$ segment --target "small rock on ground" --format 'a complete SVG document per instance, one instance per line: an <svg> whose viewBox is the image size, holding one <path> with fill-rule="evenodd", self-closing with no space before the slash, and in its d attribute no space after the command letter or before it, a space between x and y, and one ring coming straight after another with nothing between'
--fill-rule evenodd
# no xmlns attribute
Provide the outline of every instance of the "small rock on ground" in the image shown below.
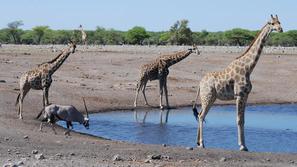
<svg viewBox="0 0 297 167"><path fill-rule="evenodd" d="M187 150L193 150L193 147L186 147Z"/></svg>
<svg viewBox="0 0 297 167"><path fill-rule="evenodd" d="M161 154L152 154L154 155L149 155L148 158L153 160L157 160L161 159L162 155L161 157Z"/></svg>
<svg viewBox="0 0 297 167"><path fill-rule="evenodd" d="M4 80L0 80L0 83L6 83L6 81Z"/></svg>
<svg viewBox="0 0 297 167"><path fill-rule="evenodd" d="M32 154L37 154L38 152L38 150L32 150Z"/></svg>
<svg viewBox="0 0 297 167"><path fill-rule="evenodd" d="M43 154L37 154L36 156L35 154L35 159L40 160L46 159L45 158Z"/></svg>
<svg viewBox="0 0 297 167"><path fill-rule="evenodd" d="M225 162L227 159L224 157L223 156L220 160L220 162Z"/></svg>
<svg viewBox="0 0 297 167"><path fill-rule="evenodd" d="M20 166L24 165L24 162L22 161L18 161L20 162L16 162L18 163L15 165Z"/></svg>
<svg viewBox="0 0 297 167"><path fill-rule="evenodd" d="M143 162L147 163L151 163L151 159L147 159Z"/></svg>
<svg viewBox="0 0 297 167"><path fill-rule="evenodd" d="M58 153L54 155L57 157L62 157L64 155L62 153Z"/></svg>
<svg viewBox="0 0 297 167"><path fill-rule="evenodd" d="M122 161L124 159L118 154L117 154L113 156L112 160L115 161Z"/></svg>
<svg viewBox="0 0 297 167"><path fill-rule="evenodd" d="M18 167L18 165L11 163L6 163L8 164L4 164L3 167Z"/></svg>

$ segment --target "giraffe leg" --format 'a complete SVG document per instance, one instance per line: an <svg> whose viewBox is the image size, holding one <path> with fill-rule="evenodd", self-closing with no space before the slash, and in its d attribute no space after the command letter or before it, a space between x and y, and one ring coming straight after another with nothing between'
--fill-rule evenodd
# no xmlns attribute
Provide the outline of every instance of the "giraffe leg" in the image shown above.
<svg viewBox="0 0 297 167"><path fill-rule="evenodd" d="M197 146L201 148L204 148L203 135L203 123L208 112L213 103L214 103L215 99L212 95L208 95L210 96L201 96L201 110L198 116L198 125L199 127L197 129Z"/></svg>
<svg viewBox="0 0 297 167"><path fill-rule="evenodd" d="M160 78L159 81L159 90L160 96L159 94L160 98L160 109L162 109L163 111L164 107L162 104L163 89L164 85L164 78Z"/></svg>
<svg viewBox="0 0 297 167"><path fill-rule="evenodd" d="M145 103L145 105L149 105L147 101L146 95L145 92L146 87L147 83L147 81L145 81L142 88L142 92L144 97Z"/></svg>
<svg viewBox="0 0 297 167"><path fill-rule="evenodd" d="M169 109L168 95L167 84L167 76L164 80L164 90L166 102L167 109Z"/></svg>
<svg viewBox="0 0 297 167"><path fill-rule="evenodd" d="M48 94L50 93L48 93L49 91L49 87L46 87L45 90L45 104L46 106L49 105Z"/></svg>
<svg viewBox="0 0 297 167"><path fill-rule="evenodd" d="M244 97L238 96L236 100L237 112L237 119L238 135L238 143L240 147L240 151L248 151L248 150L245 144L244 127L245 120L244 116L245 112L245 108L247 99L247 97Z"/></svg>
<svg viewBox="0 0 297 167"><path fill-rule="evenodd" d="M142 86L143 85L142 80L139 80L137 84L136 93L134 103L134 107L137 107L137 101L139 92Z"/></svg>
<svg viewBox="0 0 297 167"><path fill-rule="evenodd" d="M43 89L43 107L47 106L48 104L48 89L49 88L45 87Z"/></svg>
<svg viewBox="0 0 297 167"><path fill-rule="evenodd" d="M27 93L29 92L30 88L26 87L23 87L21 90L20 94L19 105L19 114L18 112L19 116L19 119L23 119L22 113L23 107L23 101Z"/></svg>

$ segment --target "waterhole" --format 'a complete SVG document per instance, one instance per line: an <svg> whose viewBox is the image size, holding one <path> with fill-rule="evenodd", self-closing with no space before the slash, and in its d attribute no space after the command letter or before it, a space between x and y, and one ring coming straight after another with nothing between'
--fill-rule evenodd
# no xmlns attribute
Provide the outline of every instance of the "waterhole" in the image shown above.
<svg viewBox="0 0 297 167"><path fill-rule="evenodd" d="M86 130L82 125L74 124L74 130L80 132L86 133L114 140L126 141L134 143L155 144L165 144L174 146L195 147L196 145L197 122L193 115L191 108L181 108L177 109L173 109L169 111L165 110L161 112L159 109L153 109L149 111L145 111L137 110L137 121L135 120L134 111L114 111L94 114L90 115L90 129ZM246 144L250 151L265 152L282 152L297 153L297 104L285 104L281 105L275 104L273 105L251 105L246 108L245 130ZM207 116L205 121L204 132L204 140L206 148L218 148L232 150L238 150L237 140L236 109L234 105L227 105L225 106L213 106ZM59 124L65 127L65 122L59 122Z"/></svg>

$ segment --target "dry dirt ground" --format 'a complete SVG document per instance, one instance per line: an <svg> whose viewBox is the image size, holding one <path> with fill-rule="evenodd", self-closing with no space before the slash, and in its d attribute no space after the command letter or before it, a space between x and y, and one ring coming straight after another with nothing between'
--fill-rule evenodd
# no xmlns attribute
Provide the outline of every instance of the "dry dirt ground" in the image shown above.
<svg viewBox="0 0 297 167"><path fill-rule="evenodd" d="M3 45L0 49L0 156L0 165L23 162L25 166L297 166L297 154L279 154L230 151L215 149L197 149L191 150L181 147L173 147L169 146L134 144L123 142L106 140L95 137L74 133L69 137L65 137L62 128L58 128L58 134L54 135L50 128L46 128L44 133L39 132L39 121L34 118L42 108L42 91L31 90L24 100L24 120L18 119L14 104L17 96L18 82L20 75L40 63L49 60L59 53L52 52L53 48L58 50L65 46L27 46ZM50 102L67 105L73 105L82 110L83 108L81 97L86 97L88 108L93 112L99 112L111 110L132 108L135 91L135 87L140 65L154 59L161 53L168 53L188 48L184 46L150 46L78 46L76 53L71 55L53 77L54 80L50 89ZM247 103L292 103L297 102L297 88L295 84L297 80L297 48L267 48L261 58L252 75L253 88ZM198 82L206 72L221 70L227 66L232 60L243 52L244 48L236 47L208 47L200 46L202 53L198 56L193 54L181 62L171 67L168 81L169 93L169 101L172 106L189 106L195 95ZM158 92L157 81L148 83L147 94L149 103L154 106L158 106ZM31 150L36 150L44 155L45 159L37 160ZM148 160L148 155L162 155L159 160ZM113 157L118 154L121 160L113 162ZM140 96L140 107L144 102L142 96ZM217 101L216 104L222 104L227 102Z"/></svg>

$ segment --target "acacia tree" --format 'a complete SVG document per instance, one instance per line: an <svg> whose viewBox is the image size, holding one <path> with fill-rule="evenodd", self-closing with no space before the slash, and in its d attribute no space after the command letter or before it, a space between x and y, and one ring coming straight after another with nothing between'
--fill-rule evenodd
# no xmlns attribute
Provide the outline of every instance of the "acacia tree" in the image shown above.
<svg viewBox="0 0 297 167"><path fill-rule="evenodd" d="M39 44L41 43L41 41L45 34L48 29L49 31L49 27L47 26L37 26L33 28L33 31L36 37L36 43Z"/></svg>
<svg viewBox="0 0 297 167"><path fill-rule="evenodd" d="M14 42L16 44L20 43L20 37L22 33L22 30L18 28L23 25L23 23L20 19L19 21L14 21L7 24L8 28L8 31Z"/></svg>
<svg viewBox="0 0 297 167"><path fill-rule="evenodd" d="M145 29L145 28L137 26L133 27L132 29L128 30L127 34L126 35L127 42L131 44L143 44L144 39L148 38L149 36Z"/></svg>
<svg viewBox="0 0 297 167"><path fill-rule="evenodd" d="M254 38L253 34L248 30L239 28L234 28L236 29L229 30L224 32L224 35L226 39L228 44L233 45L240 45L238 46L248 45Z"/></svg>
<svg viewBox="0 0 297 167"><path fill-rule="evenodd" d="M187 45L192 44L193 40L192 36L192 32L190 28L188 26L188 20L182 19L184 20L182 20L175 22L173 26L171 26L170 31L170 37L169 42L172 44L183 45Z"/></svg>

